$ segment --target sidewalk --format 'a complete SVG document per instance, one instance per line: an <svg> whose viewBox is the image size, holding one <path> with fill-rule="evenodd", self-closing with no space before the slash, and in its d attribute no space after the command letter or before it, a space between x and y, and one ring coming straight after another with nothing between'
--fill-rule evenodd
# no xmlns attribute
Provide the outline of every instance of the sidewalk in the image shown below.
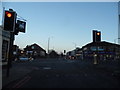
<svg viewBox="0 0 120 90"><path fill-rule="evenodd" d="M12 68L10 68L10 72L9 77L6 77L7 68L6 70L6 68L2 69L2 86L4 86L13 81L18 79L31 72L33 69L32 67L28 65L28 67L26 64L15 62L12 63ZM29 62L24 62L27 63L31 63Z"/></svg>
<svg viewBox="0 0 120 90"><path fill-rule="evenodd" d="M2 62L0 60L0 90L2 89Z"/></svg>

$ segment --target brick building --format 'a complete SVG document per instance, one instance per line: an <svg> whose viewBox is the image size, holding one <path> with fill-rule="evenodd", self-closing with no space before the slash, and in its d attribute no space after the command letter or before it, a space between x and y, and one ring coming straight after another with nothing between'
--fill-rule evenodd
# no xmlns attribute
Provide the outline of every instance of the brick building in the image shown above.
<svg viewBox="0 0 120 90"><path fill-rule="evenodd" d="M28 56L41 57L45 57L46 55L46 51L37 44L35 43L31 45L27 45L24 49L26 55Z"/></svg>
<svg viewBox="0 0 120 90"><path fill-rule="evenodd" d="M89 43L86 45L82 47L83 57L85 58L89 58L90 59L91 58L92 59L95 52L98 56L99 58L99 59L103 60L104 59L110 60L110 59L114 60L115 59L120 59L120 45L116 44L103 41L101 42L95 42Z"/></svg>

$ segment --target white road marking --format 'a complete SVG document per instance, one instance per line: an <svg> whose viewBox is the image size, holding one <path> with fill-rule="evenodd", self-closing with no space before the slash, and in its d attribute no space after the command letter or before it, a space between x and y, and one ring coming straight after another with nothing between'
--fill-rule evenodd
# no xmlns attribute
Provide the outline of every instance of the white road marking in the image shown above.
<svg viewBox="0 0 120 90"><path fill-rule="evenodd" d="M52 68L50 67L43 67L43 69L47 69L48 70Z"/></svg>

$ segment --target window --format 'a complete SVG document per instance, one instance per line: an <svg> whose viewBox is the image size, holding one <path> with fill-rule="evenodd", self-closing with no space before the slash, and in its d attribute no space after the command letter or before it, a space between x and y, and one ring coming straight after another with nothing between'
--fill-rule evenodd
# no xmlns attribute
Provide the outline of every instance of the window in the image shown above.
<svg viewBox="0 0 120 90"><path fill-rule="evenodd" d="M4 40L3 39L2 48L2 59L3 63L5 61L7 61L8 51L8 41Z"/></svg>

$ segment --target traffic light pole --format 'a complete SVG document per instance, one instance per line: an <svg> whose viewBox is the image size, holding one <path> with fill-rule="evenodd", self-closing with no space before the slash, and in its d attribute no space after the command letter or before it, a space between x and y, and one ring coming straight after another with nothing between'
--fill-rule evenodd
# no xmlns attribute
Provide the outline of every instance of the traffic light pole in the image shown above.
<svg viewBox="0 0 120 90"><path fill-rule="evenodd" d="M98 64L98 42L95 42L96 50L94 54L94 62L93 62L95 65Z"/></svg>
<svg viewBox="0 0 120 90"><path fill-rule="evenodd" d="M100 43L96 42L97 46L96 44L97 50L97 56L96 58L97 60L96 59L97 63L98 65L99 57L98 59L99 55L98 44Z"/></svg>
<svg viewBox="0 0 120 90"><path fill-rule="evenodd" d="M14 36L14 32L10 32L10 36L9 49L9 54L8 52L9 56L8 57L7 70L6 76L9 77L10 73L9 74L10 70L11 66L12 67L13 54L13 48Z"/></svg>
<svg viewBox="0 0 120 90"><path fill-rule="evenodd" d="M10 68L12 67L13 53L13 46L15 35L17 35L20 30L20 32L24 32L25 34L25 30L26 22L22 21L19 20L19 23L17 22L18 25L16 25L17 14L14 10L13 12L13 9L8 9L10 10L4 10L4 15L5 13L4 17L4 21L3 26L4 24L4 30L8 31L9 33L10 31L10 36L9 49L8 56L7 69L6 76L9 77ZM19 25L25 26L23 27L25 28L16 27ZM18 31L16 31L17 29Z"/></svg>

